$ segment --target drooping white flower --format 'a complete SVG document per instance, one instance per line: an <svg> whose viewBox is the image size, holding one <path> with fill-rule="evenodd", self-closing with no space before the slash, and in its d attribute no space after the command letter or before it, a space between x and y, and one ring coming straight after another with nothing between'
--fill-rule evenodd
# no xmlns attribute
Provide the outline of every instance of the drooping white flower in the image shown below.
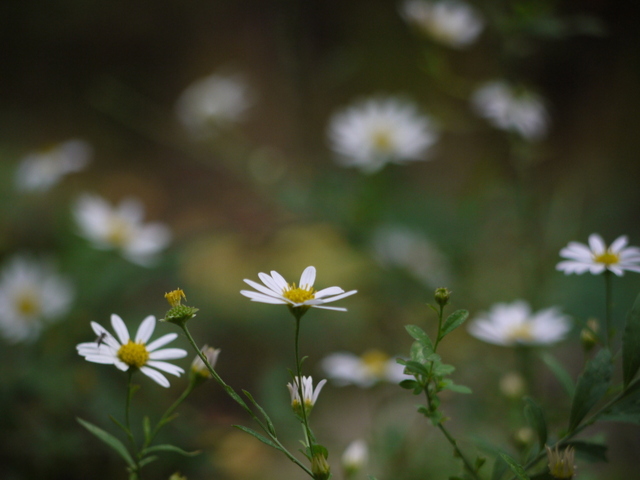
<svg viewBox="0 0 640 480"><path fill-rule="evenodd" d="M15 176L15 183L18 190L31 192L36 191L46 191L60 181L65 175L82 170L90 161L92 154L92 146L84 140L72 139L42 150L28 154L19 164Z"/></svg>
<svg viewBox="0 0 640 480"><path fill-rule="evenodd" d="M246 112L253 103L251 90L242 76L216 73L196 81L186 88L177 101L175 107L178 118L185 128L195 135L216 134L219 129L242 120Z"/></svg>
<svg viewBox="0 0 640 480"><path fill-rule="evenodd" d="M239 292L253 301L272 304L283 304L294 308L303 307L310 307L341 311L346 311L346 308L325 306L325 303L333 302L357 293L356 289L346 293L342 288L335 286L317 291L313 289L316 275L316 268L310 265L302 273L298 287L295 283L289 284L277 271L271 271L270 275L263 273L258 274L264 285L245 278L244 282L254 288L257 292L246 290Z"/></svg>
<svg viewBox="0 0 640 480"><path fill-rule="evenodd" d="M380 170L387 163L401 163L410 161L425 160L427 152L436 141L438 137L430 118L419 113L415 105L395 98L394 97L369 99L357 103L333 115L328 128L328 135L332 148L337 155L337 161L344 166L353 166L370 173Z"/></svg>
<svg viewBox="0 0 640 480"><path fill-rule="evenodd" d="M192 363L191 368L192 373L200 376L206 378L210 378L211 375L203 360L201 359L199 355L196 355ZM216 363L221 350L210 347L208 345L204 345L201 350L207 360L213 369L215 367Z"/></svg>
<svg viewBox="0 0 640 480"><path fill-rule="evenodd" d="M352 384L364 388L370 387L379 382L385 381L398 384L402 380L414 378L404 374L404 366L397 363L394 358L378 350L369 350L361 356L347 352L337 352L329 355L321 361L321 367L327 376L337 385L342 386Z"/></svg>
<svg viewBox="0 0 640 480"><path fill-rule="evenodd" d="M555 307L550 308L533 313L528 303L522 300L518 300L509 304L503 303L496 304L487 312L478 316L469 324L468 331L477 338L489 343L505 346L528 345L545 345L555 343L563 339L572 326L569 317L563 314Z"/></svg>
<svg viewBox="0 0 640 480"><path fill-rule="evenodd" d="M83 195L77 201L74 208L74 216L83 236L92 242L97 249L117 249L129 261L144 266L148 266L153 263L157 254L169 244L171 236L169 229L161 223L153 223L143 224L143 216L144 210L142 204L136 199L125 199L117 207L113 207L102 198L95 195Z"/></svg>
<svg viewBox="0 0 640 480"><path fill-rule="evenodd" d="M451 283L451 274L446 257L427 239L422 235L406 228L394 226L383 226L375 231L372 241L373 255L380 264L386 267L398 267L404 269L421 282L430 288L434 288Z"/></svg>
<svg viewBox="0 0 640 480"><path fill-rule="evenodd" d="M98 337L94 342L81 343L76 346L78 353L90 362L115 365L120 371L127 371L132 368L137 369L163 387L169 387L169 381L160 371L178 376L185 371L181 368L163 360L181 359L188 354L185 350L177 348L159 349L178 337L177 333L169 333L148 344L155 328L156 320L154 316L148 316L143 320L138 329L134 339L130 337L128 329L122 319L117 314L111 314L111 325L117 336L114 336L107 330L96 322L91 322L92 329Z"/></svg>
<svg viewBox="0 0 640 480"><path fill-rule="evenodd" d="M458 0L442 0L433 2L421 0L407 0L402 3L400 10L402 16L408 23L415 26L435 40L448 46L456 48L463 48L473 43L484 29L484 22L477 10L466 3Z"/></svg>
<svg viewBox="0 0 640 480"><path fill-rule="evenodd" d="M347 477L352 476L364 467L368 460L368 447L366 442L362 439L357 439L349 444L343 453L341 460L342 466L345 471Z"/></svg>
<svg viewBox="0 0 640 480"><path fill-rule="evenodd" d="M472 104L476 112L481 116L485 118L493 125L499 129L516 132L526 139L531 141L540 139L546 135L548 124L548 115L545 107L540 97L532 92L522 89L516 89L503 81L496 81L485 84L472 95Z"/></svg>
<svg viewBox="0 0 640 480"><path fill-rule="evenodd" d="M302 377L302 382L300 386L300 379L297 375L294 379L293 383L287 383L287 387L290 393L292 407L295 412L301 414L301 410L303 406L306 413L308 415L315 404L319 395L319 394L326 382L324 379L319 382L314 391L312 376ZM302 393L302 399L301 399L299 390L301 386Z"/></svg>
<svg viewBox="0 0 640 480"><path fill-rule="evenodd" d="M628 241L626 236L620 236L608 247L600 235L594 233L589 236L589 246L576 242L571 242L560 251L560 256L567 259L558 263L556 269L562 271L566 274L581 274L588 271L592 274L597 275L609 270L618 276L622 276L625 270L640 272L640 247L627 247Z"/></svg>
<svg viewBox="0 0 640 480"><path fill-rule="evenodd" d="M51 264L47 261L39 261L18 255L10 259L0 272L0 331L5 338L11 342L17 342L34 340L49 322L59 319L68 312L74 297L74 290L70 281L66 278L57 274Z"/></svg>

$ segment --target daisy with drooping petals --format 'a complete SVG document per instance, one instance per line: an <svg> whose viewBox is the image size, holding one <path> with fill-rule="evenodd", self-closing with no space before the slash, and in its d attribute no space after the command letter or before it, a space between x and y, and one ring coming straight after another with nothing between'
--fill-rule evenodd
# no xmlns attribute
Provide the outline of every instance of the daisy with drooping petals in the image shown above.
<svg viewBox="0 0 640 480"><path fill-rule="evenodd" d="M489 343L505 346L528 345L545 345L555 343L563 339L570 329L571 325L569 317L564 315L556 308L550 308L533 313L527 302L519 300L510 304L500 303L493 306L489 312L481 315L471 322L468 328L469 333L479 339Z"/></svg>
<svg viewBox="0 0 640 480"><path fill-rule="evenodd" d="M566 274L581 274L588 271L592 274L597 275L607 270L612 272L618 276L622 276L625 270L640 272L640 247L627 247L628 241L626 236L620 236L608 247L600 235L592 233L589 237L589 246L576 242L571 242L560 251L560 256L567 259L557 264L556 269L562 271Z"/></svg>
<svg viewBox="0 0 640 480"><path fill-rule="evenodd" d="M45 261L39 261L18 255L8 261L0 274L0 331L5 338L12 342L16 342L34 340L47 323L58 319L67 313L71 305L74 295L74 290L70 282L65 278L57 274L50 263Z"/></svg>
<svg viewBox="0 0 640 480"><path fill-rule="evenodd" d="M131 198L123 200L115 209L101 197L94 195L83 195L77 201L73 212L82 235L94 243L97 249L118 249L127 260L139 265L148 266L153 263L156 255L170 243L171 235L169 229L161 223L155 223L143 224L144 209L140 201Z"/></svg>
<svg viewBox="0 0 640 480"><path fill-rule="evenodd" d="M329 378L337 385L342 386L352 384L364 388L368 388L381 381L396 383L413 377L404 374L404 366L397 363L394 358L378 350L369 350L360 356L347 352L338 352L329 355L322 360L321 367Z"/></svg>
<svg viewBox="0 0 640 480"><path fill-rule="evenodd" d="M310 307L340 311L346 311L346 308L325 306L325 303L333 302L357 293L356 289L346 293L342 288L335 286L316 291L312 288L315 281L316 273L315 267L309 266L303 271L298 287L295 283L289 284L277 271L271 271L271 275L263 273L258 274L264 285L258 283L248 279L243 281L258 291L242 290L240 293L254 301L263 303L287 305L291 308L310 308Z"/></svg>
<svg viewBox="0 0 640 480"><path fill-rule="evenodd" d="M290 393L292 407L295 412L301 414L302 405L304 406L305 414L308 415L316 402L320 392L327 381L324 379L319 382L314 391L312 376L302 377L302 385L299 381L300 377L296 376L293 383L287 383L287 387ZM300 397L300 388L302 391L302 400Z"/></svg>
<svg viewBox="0 0 640 480"><path fill-rule="evenodd" d="M393 97L364 100L334 115L330 122L328 134L332 149L338 154L337 160L341 165L359 167L363 172L372 173L378 171L387 163L401 163L409 161L425 160L427 151L436 141L438 137L431 120L426 116L419 113L415 105Z"/></svg>
<svg viewBox="0 0 640 480"><path fill-rule="evenodd" d="M177 359L186 357L187 353L184 349L174 348L159 349L179 336L175 333L167 334L148 344L155 328L156 320L154 316L149 316L144 319L138 328L135 339L131 339L128 329L121 318L114 313L111 317L111 323L117 338L96 322L91 322L92 329L99 337L93 342L81 343L76 346L78 353L90 362L115 365L120 371L127 371L131 369L139 370L160 385L164 387L169 387L169 381L160 371L179 376L185 370L163 360Z"/></svg>

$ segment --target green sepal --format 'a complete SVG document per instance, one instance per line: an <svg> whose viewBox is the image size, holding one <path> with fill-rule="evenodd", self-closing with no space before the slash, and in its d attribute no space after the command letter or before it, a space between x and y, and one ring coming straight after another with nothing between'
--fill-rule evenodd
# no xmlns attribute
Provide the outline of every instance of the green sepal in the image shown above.
<svg viewBox="0 0 640 480"><path fill-rule="evenodd" d="M263 416L267 423L267 428L269 432L275 437L276 436L276 431L274 425L265 410L259 405L248 391L242 390L245 395L260 412Z"/></svg>
<svg viewBox="0 0 640 480"><path fill-rule="evenodd" d="M442 340L445 336L463 324L467 319L470 313L466 310L457 310L448 316L444 322L438 337L438 341Z"/></svg>
<svg viewBox="0 0 640 480"><path fill-rule="evenodd" d="M112 435L98 427L77 417L76 420L91 433L113 449L120 455L130 468L134 469L137 467L130 454L122 442Z"/></svg>
<svg viewBox="0 0 640 480"><path fill-rule="evenodd" d="M276 444L262 435L247 427L239 425L233 425L233 427L237 428L253 436L262 442L278 450L282 450L281 447Z"/></svg>
<svg viewBox="0 0 640 480"><path fill-rule="evenodd" d="M519 480L530 480L530 478L527 474L523 467L507 454L500 452L499 454L501 458L505 461L511 470Z"/></svg>
<svg viewBox="0 0 640 480"><path fill-rule="evenodd" d="M524 409L524 413L525 417L538 436L538 443L539 449L543 450L547 440L548 434L547 425L543 410L535 400L530 397L525 397L524 400L525 404Z"/></svg>
<svg viewBox="0 0 640 480"><path fill-rule="evenodd" d="M199 310L198 308L186 306L187 305L176 305L166 312L165 317L161 321L172 323L182 327L186 324L187 321L194 317Z"/></svg>
<svg viewBox="0 0 640 480"><path fill-rule="evenodd" d="M416 340L426 347L433 353L433 344L427 333L425 332L419 327L415 325L406 325L405 328L410 335Z"/></svg>
<svg viewBox="0 0 640 480"><path fill-rule="evenodd" d="M611 352L607 349L602 349L593 359L588 362L583 373L578 378L576 389L572 404L568 428L569 432L573 432L593 407L606 393L611 379L613 367L611 360Z"/></svg>
<svg viewBox="0 0 640 480"><path fill-rule="evenodd" d="M640 295L638 295L631 310L629 312L626 319L626 323L622 340L623 379L625 388L629 385L640 368Z"/></svg>
<svg viewBox="0 0 640 480"><path fill-rule="evenodd" d="M149 453L163 451L172 452L180 454L184 456L193 456L197 455L201 453L199 450L191 452L188 452L176 446L168 444L160 444L162 445L157 445L146 448L140 453L145 456Z"/></svg>

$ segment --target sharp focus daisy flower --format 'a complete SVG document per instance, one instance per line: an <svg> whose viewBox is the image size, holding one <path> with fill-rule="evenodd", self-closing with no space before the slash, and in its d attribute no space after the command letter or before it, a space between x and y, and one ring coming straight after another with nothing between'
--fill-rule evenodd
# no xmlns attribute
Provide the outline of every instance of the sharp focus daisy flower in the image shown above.
<svg viewBox="0 0 640 480"><path fill-rule="evenodd" d="M528 345L545 345L554 343L563 339L570 329L571 325L569 317L564 315L556 308L549 308L533 314L527 302L519 300L509 304L501 303L494 305L489 312L482 314L469 324L468 330L474 337L489 343L505 346Z"/></svg>
<svg viewBox="0 0 640 480"><path fill-rule="evenodd" d="M176 112L179 119L186 129L197 135L216 133L220 128L240 121L252 103L252 94L248 86L242 77L238 75L212 74L193 83L181 94L176 104Z"/></svg>
<svg viewBox="0 0 640 480"><path fill-rule="evenodd" d="M546 109L541 99L532 92L522 89L517 89L502 81L495 81L484 85L474 93L471 100L474 108L479 115L485 118L493 125L499 129L516 132L528 140L538 140L546 134L548 122L548 117Z"/></svg>
<svg viewBox="0 0 640 480"><path fill-rule="evenodd" d="M328 134L332 149L338 154L337 160L341 165L358 167L365 172L371 173L379 170L387 163L400 163L410 161L425 160L427 151L436 141L438 137L431 120L426 116L419 113L415 105L393 98L379 98L362 101L332 116L328 130Z"/></svg>
<svg viewBox="0 0 640 480"><path fill-rule="evenodd" d="M566 274L581 274L588 271L592 274L597 275L609 270L618 276L622 276L625 270L640 272L640 247L627 247L628 241L627 236L620 236L608 247L599 234L590 234L588 246L577 242L571 242L560 251L560 256L566 259L557 264L556 269L562 271Z"/></svg>
<svg viewBox="0 0 640 480"><path fill-rule="evenodd" d="M160 371L179 376L185 370L163 360L179 359L188 355L185 350L177 348L160 348L177 338L177 333L169 333L148 344L155 328L156 320L154 316L148 316L143 320L138 329L134 339L130 337L128 329L122 319L114 313L111 317L111 324L117 336L114 336L107 330L96 322L91 322L92 329L98 337L94 342L81 343L76 346L78 353L90 362L115 365L120 371L138 370L163 387L169 387L169 381Z"/></svg>
<svg viewBox="0 0 640 480"><path fill-rule="evenodd" d="M438 42L454 48L463 48L473 43L484 29L484 22L477 10L462 1L454 0L443 0L434 2L419 0L406 0L401 6L401 14L408 23L417 27Z"/></svg>
<svg viewBox="0 0 640 480"><path fill-rule="evenodd" d="M301 386L302 394L302 400L300 396L299 388L300 384L299 379L301 377L296 376L293 383L288 383L287 387L290 393L291 399L291 404L293 409L296 413L301 414L303 404L306 415L308 415L315 404L321 390L325 384L327 380L322 380L319 382L314 391L312 378L311 376L303 377Z"/></svg>
<svg viewBox="0 0 640 480"><path fill-rule="evenodd" d="M157 254L169 244L171 236L170 231L165 225L158 223L142 224L144 210L142 205L137 199L125 199L116 208L110 206L103 198L93 195L83 195L77 201L73 212L82 235L91 241L97 249L117 249L129 261L144 266L152 264Z"/></svg>
<svg viewBox="0 0 640 480"><path fill-rule="evenodd" d="M15 175L15 182L18 189L24 191L46 191L60 181L65 175L82 170L90 162L92 151L90 144L82 140L72 139L43 150L31 153L21 161Z"/></svg>
<svg viewBox="0 0 640 480"><path fill-rule="evenodd" d="M397 363L395 359L378 350L369 350L361 356L346 352L338 352L329 355L322 360L321 367L328 377L335 383L340 386L352 384L364 388L370 387L379 382L383 381L398 383L403 380L413 378L404 374L404 366Z"/></svg>
<svg viewBox="0 0 640 480"><path fill-rule="evenodd" d="M357 293L356 289L346 293L342 288L335 286L317 291L313 289L317 270L312 266L308 266L302 273L298 287L295 283L289 284L277 271L271 271L271 275L263 273L258 274L264 285L245 278L244 282L254 288L257 292L246 290L239 292L253 301L272 304L280 304L287 305L292 308L308 308L312 307L346 312L346 308L325 306L325 303L333 302Z"/></svg>
<svg viewBox="0 0 640 480"><path fill-rule="evenodd" d="M0 273L0 331L5 338L12 342L28 341L35 339L46 324L63 316L68 312L74 297L74 290L69 280L55 273L52 265L45 261L38 261L21 256L16 256L9 260Z"/></svg>

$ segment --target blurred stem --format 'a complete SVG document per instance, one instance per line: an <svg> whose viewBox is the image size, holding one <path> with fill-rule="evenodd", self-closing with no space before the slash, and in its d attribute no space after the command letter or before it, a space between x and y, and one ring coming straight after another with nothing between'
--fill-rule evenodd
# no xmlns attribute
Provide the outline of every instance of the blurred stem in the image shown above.
<svg viewBox="0 0 640 480"><path fill-rule="evenodd" d="M301 404L301 409L304 428L307 442L312 457L314 453L313 448L315 442L309 426L303 394L302 383L302 371L299 353L299 343L300 321L306 310L302 311L298 309L291 309L292 312L296 320L295 335L295 356L297 380L296 384Z"/></svg>
<svg viewBox="0 0 640 480"><path fill-rule="evenodd" d="M187 387L180 396L165 412L161 418L156 425L149 437L145 442L142 449L144 450L146 448L150 445L157 434L163 426L167 423L169 418L180 404L184 401L193 390L195 388L195 384L190 381Z"/></svg>
<svg viewBox="0 0 640 480"><path fill-rule="evenodd" d="M524 345L517 345L515 349L516 358L518 369L523 379L524 379L527 393L531 393L533 390L534 379L532 363L531 347Z"/></svg>
<svg viewBox="0 0 640 480"><path fill-rule="evenodd" d="M130 425L130 411L131 399L135 391L132 381L134 370L130 367L127 372L128 376L125 412L125 424L127 436L135 453L134 457L135 469L130 474L130 480L140 480L140 469L137 446Z"/></svg>
<svg viewBox="0 0 640 480"><path fill-rule="evenodd" d="M611 349L611 338L613 333L612 324L612 312L613 308L612 289L612 272L607 269L604 271L605 289L605 344L607 348Z"/></svg>

